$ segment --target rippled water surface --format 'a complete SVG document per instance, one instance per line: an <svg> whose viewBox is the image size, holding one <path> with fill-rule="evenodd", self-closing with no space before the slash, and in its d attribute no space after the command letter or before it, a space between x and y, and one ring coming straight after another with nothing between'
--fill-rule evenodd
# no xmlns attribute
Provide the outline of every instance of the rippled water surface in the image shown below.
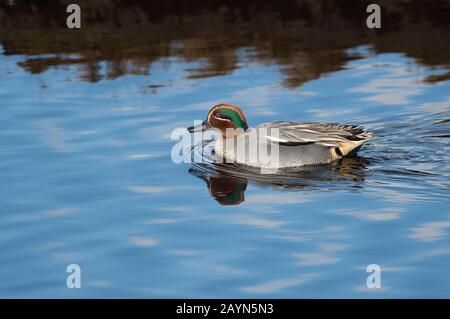
<svg viewBox="0 0 450 319"><path fill-rule="evenodd" d="M212 76L192 76L192 70L202 69L202 61L173 54L155 59L149 73L127 74L114 78L86 81L80 76L80 65L72 62L32 73L24 66L31 61L55 57L50 54L12 54L3 47L0 52L0 168L2 184L0 195L0 296L5 297L427 297L450 297L450 211L449 207L450 169L450 81L423 81L448 71L438 66L426 67L402 53L375 51L371 45L361 45L344 51L358 58L346 60L343 66L297 86L287 85L282 63L270 59L263 64L253 58L258 52L251 46L236 50L235 70ZM295 179L272 179L206 170L202 167L173 163L170 151L176 142L169 138L173 128L191 126L194 120L202 120L211 106L220 102L233 103L243 108L250 126L274 120L330 121L364 125L376 136L359 151L360 157L299 172ZM66 266L73 263L80 265L82 272L82 289L66 288ZM366 266L378 263L382 269L382 289L368 289ZM109 68L105 61L96 64L100 74ZM77 59L77 54L67 54L65 59Z"/></svg>

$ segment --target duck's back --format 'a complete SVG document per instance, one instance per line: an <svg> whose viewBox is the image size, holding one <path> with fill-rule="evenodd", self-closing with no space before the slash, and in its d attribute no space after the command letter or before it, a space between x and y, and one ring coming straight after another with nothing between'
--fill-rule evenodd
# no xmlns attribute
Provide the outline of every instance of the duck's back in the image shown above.
<svg viewBox="0 0 450 319"><path fill-rule="evenodd" d="M285 121L265 123L247 131L234 139L235 145L234 149L230 147L226 147L227 143L231 143L230 139L226 140L218 140L215 147L217 152L229 161L255 167L266 167L275 165L279 168L284 168L315 164L328 163L346 156L356 154L361 145L371 138L372 134L366 131L363 127L359 126L331 123L313 123ZM274 151L268 158L268 149ZM271 160L268 165L267 158Z"/></svg>

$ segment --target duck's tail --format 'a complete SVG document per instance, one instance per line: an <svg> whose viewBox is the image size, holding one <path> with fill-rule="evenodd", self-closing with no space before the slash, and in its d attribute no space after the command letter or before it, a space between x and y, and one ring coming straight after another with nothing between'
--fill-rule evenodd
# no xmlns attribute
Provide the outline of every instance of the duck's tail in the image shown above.
<svg viewBox="0 0 450 319"><path fill-rule="evenodd" d="M358 151L364 143L373 138L373 133L367 131L362 127L356 127L351 131L352 135L349 139L347 136L347 141L340 143L340 145L336 151L340 156L339 151L342 157L347 156L356 156Z"/></svg>

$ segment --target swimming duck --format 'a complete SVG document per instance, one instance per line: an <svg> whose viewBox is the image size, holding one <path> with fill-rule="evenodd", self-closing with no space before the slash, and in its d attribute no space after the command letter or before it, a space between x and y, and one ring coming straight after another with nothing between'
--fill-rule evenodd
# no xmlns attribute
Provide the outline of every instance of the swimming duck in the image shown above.
<svg viewBox="0 0 450 319"><path fill-rule="evenodd" d="M324 123L281 121L265 123L250 129L242 111L239 107L228 104L217 104L209 111L206 119L202 124L188 128L189 132L198 132L213 128L221 135L214 142L214 152L228 163L235 163L258 168L292 168L307 165L331 163L344 157L354 156L363 144L372 138L372 133L368 132L361 126L332 123ZM260 156L252 156L253 153L266 151L270 149L267 154L276 155L276 163L261 160ZM238 145L238 147L229 147L229 145Z"/></svg>

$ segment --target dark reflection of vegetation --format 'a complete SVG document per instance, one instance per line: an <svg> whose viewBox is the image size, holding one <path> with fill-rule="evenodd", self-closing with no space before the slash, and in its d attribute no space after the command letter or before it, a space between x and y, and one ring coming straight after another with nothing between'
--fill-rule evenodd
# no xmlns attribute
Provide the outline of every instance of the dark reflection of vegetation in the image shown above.
<svg viewBox="0 0 450 319"><path fill-rule="evenodd" d="M366 6L373 1L357 0L289 0L283 1L257 0L243 1L233 0L221 1L195 0L157 0L147 1L125 0L76 1L82 8L82 30L68 30L65 26L67 1L0 1L0 41L4 48L4 54L51 55L44 57L31 57L19 65L31 73L40 73L49 68L73 64L79 65L80 79L94 82L104 79L114 79L125 74L147 74L151 72L151 64L164 57L179 56L188 61L199 61L201 66L187 70L191 79L228 74L239 67L238 49L245 49L247 60L279 65L285 76L284 84L289 87L296 87L325 73L343 68L345 61L359 57L345 50L363 44L372 44L376 52L402 52L427 66L450 69L450 34L449 29L450 1L408 0L400 1L378 0L378 4L382 7L382 30L370 30L365 26ZM448 80L448 73L427 78L428 82ZM99 65L102 61L106 62L106 70Z"/></svg>
<svg viewBox="0 0 450 319"><path fill-rule="evenodd" d="M447 72L447 73L436 75L432 75L428 76L425 80L425 82L430 83L434 83L447 80L450 80L450 72Z"/></svg>
<svg viewBox="0 0 450 319"><path fill-rule="evenodd" d="M189 171L193 175L205 181L210 194L216 201L222 205L238 205L245 201L245 192L248 182L258 186L282 189L299 190L315 188L326 189L334 189L337 184L347 183L352 187L356 187L365 180L366 168L368 161L361 157L348 157L329 164L299 167L291 170L281 170L275 174L267 175L261 174L257 171L253 171L249 168L227 165L193 163Z"/></svg>

